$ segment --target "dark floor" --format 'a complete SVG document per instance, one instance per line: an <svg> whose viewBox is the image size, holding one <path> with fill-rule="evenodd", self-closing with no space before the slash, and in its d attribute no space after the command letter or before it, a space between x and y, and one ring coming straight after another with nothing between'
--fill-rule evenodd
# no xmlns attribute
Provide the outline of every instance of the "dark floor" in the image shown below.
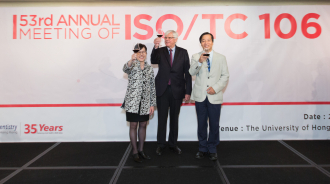
<svg viewBox="0 0 330 184"><path fill-rule="evenodd" d="M0 143L0 183L19 183L30 184L48 183L73 184L77 183L108 184L125 184L129 183L140 184L172 184L229 183L236 184L259 183L263 184L268 183L282 184L287 183L325 183L330 184L330 141L324 140L322 141L222 141L218 147L218 154L219 158L217 162L210 161L207 157L199 160L194 157L198 149L198 142L179 142L178 146L184 151L182 155L175 154L166 149L162 156L156 156L155 151L157 144L153 142L146 142L144 151L151 156L152 160L145 160L141 163L135 163L131 156L131 145L127 142L50 143Z"/></svg>

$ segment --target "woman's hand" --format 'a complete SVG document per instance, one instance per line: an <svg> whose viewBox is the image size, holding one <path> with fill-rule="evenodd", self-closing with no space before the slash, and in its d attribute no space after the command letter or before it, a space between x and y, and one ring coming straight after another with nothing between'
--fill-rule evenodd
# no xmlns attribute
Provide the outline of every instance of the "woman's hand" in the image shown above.
<svg viewBox="0 0 330 184"><path fill-rule="evenodd" d="M134 60L136 60L136 54L134 53L131 57L131 59L128 63L128 67L132 67L131 66Z"/></svg>
<svg viewBox="0 0 330 184"><path fill-rule="evenodd" d="M151 106L149 111L149 115L152 115L154 112L154 106Z"/></svg>

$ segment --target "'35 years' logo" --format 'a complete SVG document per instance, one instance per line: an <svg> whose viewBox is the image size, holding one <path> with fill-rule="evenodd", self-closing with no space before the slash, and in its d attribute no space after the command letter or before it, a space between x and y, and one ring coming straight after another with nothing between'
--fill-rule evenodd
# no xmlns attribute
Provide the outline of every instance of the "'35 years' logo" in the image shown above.
<svg viewBox="0 0 330 184"><path fill-rule="evenodd" d="M63 129L63 126L48 126L45 124L25 124L24 134L45 134L58 133L62 133Z"/></svg>

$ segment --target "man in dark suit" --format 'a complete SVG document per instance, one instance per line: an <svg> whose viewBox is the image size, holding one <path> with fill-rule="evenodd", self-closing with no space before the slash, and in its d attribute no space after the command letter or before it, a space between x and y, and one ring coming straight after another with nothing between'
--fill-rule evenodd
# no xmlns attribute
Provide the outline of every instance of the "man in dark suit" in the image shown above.
<svg viewBox="0 0 330 184"><path fill-rule="evenodd" d="M151 64L158 64L159 70L155 80L157 101L158 117L158 125L157 140L158 146L156 150L157 155L161 155L166 145L166 132L167 124L168 110L170 107L170 128L168 142L171 151L181 154L182 153L181 149L177 146L178 130L178 124L179 114L183 97L186 101L190 100L192 85L191 75L189 73L190 64L187 50L186 50L175 45L178 39L178 33L172 30L170 30L165 33L165 43L166 47L159 48L161 38L156 38L154 41L155 46L151 54Z"/></svg>

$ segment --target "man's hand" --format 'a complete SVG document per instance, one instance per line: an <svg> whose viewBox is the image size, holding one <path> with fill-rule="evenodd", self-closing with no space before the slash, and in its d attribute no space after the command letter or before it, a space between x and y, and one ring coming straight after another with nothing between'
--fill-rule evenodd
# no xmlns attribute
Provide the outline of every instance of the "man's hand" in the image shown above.
<svg viewBox="0 0 330 184"><path fill-rule="evenodd" d="M154 39L154 48L157 49L158 49L161 41L161 39L162 38L158 37Z"/></svg>
<svg viewBox="0 0 330 184"><path fill-rule="evenodd" d="M200 56L199 61L201 63L205 62L209 56L203 56L204 53L203 52Z"/></svg>
<svg viewBox="0 0 330 184"><path fill-rule="evenodd" d="M190 95L186 94L185 96L185 100L186 102L190 100Z"/></svg>
<svg viewBox="0 0 330 184"><path fill-rule="evenodd" d="M207 90L207 93L211 95L215 94L215 92L213 88L211 87L210 86Z"/></svg>
<svg viewBox="0 0 330 184"><path fill-rule="evenodd" d="M154 106L151 106L149 111L149 115L152 115L154 112Z"/></svg>

